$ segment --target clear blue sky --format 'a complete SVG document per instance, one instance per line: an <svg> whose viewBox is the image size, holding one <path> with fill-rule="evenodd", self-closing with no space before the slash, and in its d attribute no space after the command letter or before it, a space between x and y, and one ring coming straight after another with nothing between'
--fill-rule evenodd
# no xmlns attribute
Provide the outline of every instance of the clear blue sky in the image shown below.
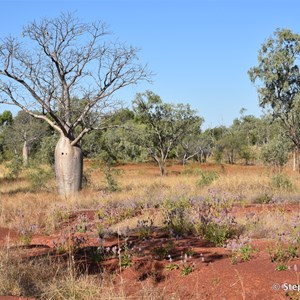
<svg viewBox="0 0 300 300"><path fill-rule="evenodd" d="M257 54L261 44L278 28L289 28L295 32L300 32L300 2L285 0L262 0L258 1L244 0L229 1L175 0L111 0L77 1L69 0L61 1L57 0L49 1L8 1L0 0L1 15L0 20L0 38L10 35L19 35L22 30L22 26L35 19L58 16L60 12L65 11L75 12L78 17L84 21L94 21L99 19L105 21L120 40L141 48L140 57L141 61L148 64L150 69L157 75L153 77L153 84L142 84L122 91L120 95L129 106L137 92L144 92L147 88L160 95L165 102L182 103L190 103L193 108L197 109L199 114L205 118L205 127L211 127L223 124L230 125L233 119L239 116L239 112L242 107L247 109L247 114L261 115L261 110L258 105L257 93L250 81L247 74L248 69L257 64ZM0 106L0 112L5 108Z"/></svg>

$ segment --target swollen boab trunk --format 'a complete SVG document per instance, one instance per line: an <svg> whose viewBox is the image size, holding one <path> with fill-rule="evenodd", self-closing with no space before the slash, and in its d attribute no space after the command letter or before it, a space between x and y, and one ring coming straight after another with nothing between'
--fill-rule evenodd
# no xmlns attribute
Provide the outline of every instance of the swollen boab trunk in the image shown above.
<svg viewBox="0 0 300 300"><path fill-rule="evenodd" d="M55 153L55 170L58 187L58 191L60 195L68 197L75 194L80 191L82 183L83 157L81 148L77 145L73 146L70 139L62 135L59 140L56 146Z"/></svg>

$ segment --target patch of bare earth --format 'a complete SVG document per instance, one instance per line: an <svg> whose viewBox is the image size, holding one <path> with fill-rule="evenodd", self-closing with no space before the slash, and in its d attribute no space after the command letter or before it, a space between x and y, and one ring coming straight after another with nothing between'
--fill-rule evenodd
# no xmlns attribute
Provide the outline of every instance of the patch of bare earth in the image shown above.
<svg viewBox="0 0 300 300"><path fill-rule="evenodd" d="M127 297L134 296L138 298L139 292L149 289L157 291L167 299L228 299L232 300L249 299L257 299L272 300L287 299L285 292L280 286L284 284L298 284L299 276L295 270L295 264L300 270L300 262L299 258L294 259L289 262L290 269L283 271L275 270L276 266L270 259L267 249L270 242L266 240L252 240L253 247L257 250L249 261L232 264L230 251L223 248L217 248L205 241L193 237L186 237L182 239L169 238L159 231L147 240L141 240L133 233L127 241L131 249L135 249L136 253L127 267L121 268L118 256L112 256L101 262L101 269L115 274L113 283L116 289L122 289ZM41 256L46 254L57 255L52 243L60 239L60 232L52 236L35 236L32 240L30 246L24 247L18 246L25 257ZM85 242L82 246L83 251L77 256L77 263L82 264L84 249L88 250L92 248L101 246L107 248L117 247L123 244L124 240L115 237L103 239L101 245L96 233L77 234L86 238ZM5 246L8 242L12 245L19 245L17 233L5 228L0 228L0 246ZM158 258L152 249L164 248L167 244L171 245L169 252L170 256L162 259ZM244 213L248 210L258 212L264 209L260 205L236 209L237 214ZM93 261L86 260L86 267L91 272L100 272L99 263L95 267ZM185 267L191 267L191 272L186 275L182 275ZM2 297L0 299L29 299L17 297ZM183 255L191 249L192 255L187 257ZM289 207L292 211L295 207ZM173 264L174 268L169 267Z"/></svg>

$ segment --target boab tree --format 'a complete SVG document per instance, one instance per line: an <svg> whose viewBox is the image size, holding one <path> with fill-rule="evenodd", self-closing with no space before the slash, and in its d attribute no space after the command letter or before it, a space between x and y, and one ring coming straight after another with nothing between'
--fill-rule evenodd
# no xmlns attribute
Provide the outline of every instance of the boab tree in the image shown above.
<svg viewBox="0 0 300 300"><path fill-rule="evenodd" d="M148 79L150 75L146 67L138 63L138 49L115 42L111 42L108 38L109 33L105 24L101 22L93 23L83 23L71 14L61 14L58 18L44 19L38 22L34 21L24 28L21 41L17 38L9 36L1 40L0 48L0 102L16 105L35 118L44 120L61 134L55 150L55 167L59 193L68 196L80 190L82 179L82 170L83 160L80 142L84 135L95 129L101 128L107 115L117 103L112 99L116 91L126 86ZM83 105L74 105L72 98L79 95L83 100Z"/></svg>

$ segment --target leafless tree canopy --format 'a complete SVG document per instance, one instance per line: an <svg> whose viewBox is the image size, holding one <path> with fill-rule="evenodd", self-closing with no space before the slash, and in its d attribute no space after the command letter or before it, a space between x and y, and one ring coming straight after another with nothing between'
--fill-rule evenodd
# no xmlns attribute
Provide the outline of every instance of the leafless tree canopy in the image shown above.
<svg viewBox="0 0 300 300"><path fill-rule="evenodd" d="M39 22L34 21L24 28L21 40L10 36L1 40L0 49L0 102L17 105L31 115L39 119L43 119L62 134L72 140L72 145L76 145L85 134L101 125L99 120L115 103L112 98L114 92L128 85L134 84L142 80L148 80L151 75L147 68L139 63L137 55L138 49L116 42L109 41L110 34L105 24L101 22L89 24L82 23L71 14L61 14L57 19L44 19ZM80 104L73 101L74 96L83 99ZM75 137L74 130L79 124L81 129ZM97 110L97 114L91 113Z"/></svg>

